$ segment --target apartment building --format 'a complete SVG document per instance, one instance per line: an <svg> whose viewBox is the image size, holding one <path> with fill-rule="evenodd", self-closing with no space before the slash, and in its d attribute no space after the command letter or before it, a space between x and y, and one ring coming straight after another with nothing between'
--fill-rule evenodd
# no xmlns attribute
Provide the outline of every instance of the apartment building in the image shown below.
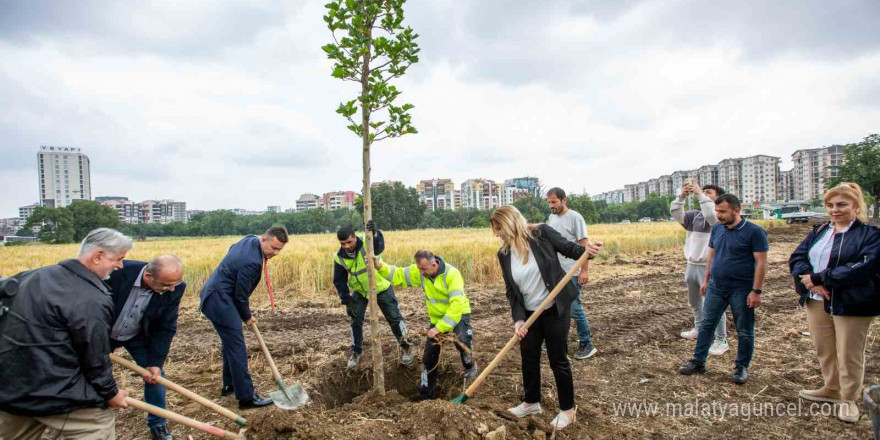
<svg viewBox="0 0 880 440"><path fill-rule="evenodd" d="M469 179L462 183L461 188L461 199L462 207L472 209L488 209L500 207L500 194L501 190L500 185L489 179L476 178L474 179Z"/></svg>
<svg viewBox="0 0 880 440"><path fill-rule="evenodd" d="M837 175L837 167L843 164L843 145L835 145L827 147L797 150L792 155L793 168L792 181L795 200L807 201L820 198L824 193L827 181Z"/></svg>
<svg viewBox="0 0 880 440"><path fill-rule="evenodd" d="M58 208L67 206L75 200L91 200L90 174L89 157L81 153L81 148L73 147L41 146L37 154L39 185L39 206L54 207Z"/></svg>
<svg viewBox="0 0 880 440"><path fill-rule="evenodd" d="M435 178L429 179L421 180L416 187L420 202L425 204L429 210L434 211L440 209L455 209L460 206L460 192L458 202L456 199L456 192L454 182L450 179L441 179Z"/></svg>

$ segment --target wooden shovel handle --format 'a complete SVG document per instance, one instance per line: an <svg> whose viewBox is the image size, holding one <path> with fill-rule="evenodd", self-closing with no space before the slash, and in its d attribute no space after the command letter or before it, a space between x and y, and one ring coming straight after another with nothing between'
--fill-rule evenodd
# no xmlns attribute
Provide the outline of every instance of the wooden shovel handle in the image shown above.
<svg viewBox="0 0 880 440"><path fill-rule="evenodd" d="M226 417L243 426L247 422L241 416L201 396L167 379L160 376L157 380L163 386L189 398L210 409ZM115 354L111 353L109 356L112 362L127 368L141 375L150 375L151 373L145 369Z"/></svg>
<svg viewBox="0 0 880 440"><path fill-rule="evenodd" d="M546 308L569 282L573 276L575 271L583 266L584 261L589 258L586 250L584 253L564 276L549 294L527 320L522 328L527 329L535 322ZM514 335L477 378L468 388L465 393L468 397L472 397L477 389L505 356L521 339L518 335Z"/></svg>
<svg viewBox="0 0 880 440"><path fill-rule="evenodd" d="M225 430L187 417L165 409L160 408L130 397L126 397L125 400L128 405L147 412L154 415L167 419L216 436L227 439L232 439L243 440L244 436L230 432Z"/></svg>
<svg viewBox="0 0 880 440"><path fill-rule="evenodd" d="M283 383L283 380L265 343L258 329L256 322L249 324L254 333L269 364L274 378L276 382Z"/></svg>

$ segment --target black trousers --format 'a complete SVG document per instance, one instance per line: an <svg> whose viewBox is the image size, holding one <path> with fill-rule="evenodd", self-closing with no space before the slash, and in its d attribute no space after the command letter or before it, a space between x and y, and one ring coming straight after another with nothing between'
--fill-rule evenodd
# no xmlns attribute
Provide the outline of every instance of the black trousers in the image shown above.
<svg viewBox="0 0 880 440"><path fill-rule="evenodd" d="M435 342L433 338L426 338L423 355L423 362L420 383L420 394L429 398L434 398L437 383L438 371L437 367L439 360L441 350L441 346ZM463 314L459 322L452 330L458 340L471 349L473 348L472 343L473 332L470 322L470 314ZM472 356L459 346L454 344L455 348L459 351L463 367L466 369L472 368L474 364ZM427 330L434 326L428 324Z"/></svg>
<svg viewBox="0 0 880 440"><path fill-rule="evenodd" d="M410 346L406 324L401 314L398 301L391 286L384 291L377 292L377 306L385 318L400 346L405 349ZM366 311L369 301L365 296L357 292L351 291L352 300L346 307L347 313L350 318L351 337L352 341L351 351L360 354L363 350L363 328Z"/></svg>
<svg viewBox="0 0 880 440"><path fill-rule="evenodd" d="M549 309L545 310L528 330L527 334L520 344L522 363L523 386L525 391L524 402L529 403L539 403L541 399L541 371L540 360L543 344L546 340L547 353L550 366L553 372L557 389L560 410L571 410L574 406L574 388L571 367L567 354L567 343L571 318L571 308L560 316L555 305ZM527 318L533 313L527 311Z"/></svg>

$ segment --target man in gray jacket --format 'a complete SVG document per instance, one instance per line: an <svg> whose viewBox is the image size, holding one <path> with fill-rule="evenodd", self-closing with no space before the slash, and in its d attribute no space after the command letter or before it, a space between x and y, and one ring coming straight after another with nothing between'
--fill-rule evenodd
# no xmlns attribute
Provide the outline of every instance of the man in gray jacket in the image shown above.
<svg viewBox="0 0 880 440"><path fill-rule="evenodd" d="M109 407L126 407L127 391L119 389L112 374L110 335L114 306L109 290L103 282L113 270L122 267L122 260L133 245L131 239L112 229L100 228L89 233L84 240L76 259L63 260L58 264L21 273L15 277L20 283L19 291L0 320L0 363L3 367L0 376L0 440L38 440L47 427L57 430L59 437L81 440L115 439L115 415Z"/></svg>
<svg viewBox="0 0 880 440"><path fill-rule="evenodd" d="M678 198L671 203L670 215L686 229L686 237L684 252L687 263L685 274L685 280L688 290L688 301L693 313L694 327L690 330L681 333L681 337L688 339L696 340L703 315L703 297L699 290L704 278L711 227L718 222L716 215L714 200L719 196L725 194L724 190L714 185L706 185L701 188L693 182L685 182ZM721 355L729 349L726 337L726 320L723 316L716 329L714 341L711 346L709 354L714 355ZM684 204L688 194L694 195L700 204L700 210L684 211Z"/></svg>

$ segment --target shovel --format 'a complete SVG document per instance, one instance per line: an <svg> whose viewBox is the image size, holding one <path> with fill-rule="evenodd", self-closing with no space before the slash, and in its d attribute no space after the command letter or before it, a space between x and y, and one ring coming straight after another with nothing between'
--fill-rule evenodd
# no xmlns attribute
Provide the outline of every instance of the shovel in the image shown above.
<svg viewBox="0 0 880 440"><path fill-rule="evenodd" d="M247 422L243 417L193 392L161 376L156 381L165 387L185 396L210 409L232 420L240 426L244 426ZM111 353L109 356L112 362L125 367L141 375L150 375L151 373L145 369L115 354Z"/></svg>
<svg viewBox="0 0 880 440"><path fill-rule="evenodd" d="M245 429L241 429L238 434L201 422L195 420L168 410L160 408L130 397L126 397L125 400L128 405L152 414L190 427L225 439L245 440Z"/></svg>
<svg viewBox="0 0 880 440"><path fill-rule="evenodd" d="M308 395L299 382L296 382L289 387L286 386L257 327L255 322L249 325L254 332L265 356L269 364L274 378L280 390L272 392L269 396L277 407L286 410L294 410L308 403L309 399Z"/></svg>
<svg viewBox="0 0 880 440"><path fill-rule="evenodd" d="M468 399L474 395L476 390L496 367L497 365L504 357L521 339L518 335L514 334L508 342L465 392L452 400L453 403L464 404ZM559 292L569 283L575 271L583 266L584 261L588 258L588 251L584 253L564 276L544 300L540 304L532 315L528 319L525 323L522 328L527 329L535 322L549 304L554 301Z"/></svg>

